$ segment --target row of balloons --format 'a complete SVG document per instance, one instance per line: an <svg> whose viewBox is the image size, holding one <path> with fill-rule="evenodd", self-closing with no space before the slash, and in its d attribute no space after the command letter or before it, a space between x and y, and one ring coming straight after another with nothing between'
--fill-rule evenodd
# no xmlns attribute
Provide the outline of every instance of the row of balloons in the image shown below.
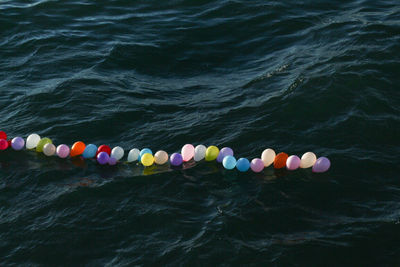
<svg viewBox="0 0 400 267"><path fill-rule="evenodd" d="M134 148L129 151L127 158L128 162L138 161L146 167L155 164L162 165L169 161L172 166L180 166L183 162L187 162L191 160L200 161L204 159L207 161L216 161L221 163L225 169L231 170L235 168L240 171L244 172L250 169L255 172L260 172L265 168L271 165L276 169L280 169L285 167L289 170L295 170L299 168L308 168L312 167L312 171L318 173L325 172L329 169L331 164L328 158L324 157L317 158L313 152L307 152L303 154L301 158L295 155L290 156L283 152L276 154L274 150L269 148L263 151L260 158L255 158L250 161L245 158L235 159L233 150L229 147L225 147L220 150L215 146L206 147L202 144L195 147L191 144L187 144L182 147L181 153L174 153L169 156L168 153L162 150L158 151L154 154L148 147L141 150ZM0 131L0 150L5 150L10 146L15 150L20 150L24 148L41 152L48 156L56 155L61 158L81 156L84 158L95 158L99 164L105 164L114 165L123 158L124 154L123 147L117 146L112 149L106 145L97 146L93 144L86 145L81 141L75 142L70 149L65 143L56 147L50 138L42 138L37 134L32 134L27 137L26 141L21 137L17 137L7 141L7 136L4 131Z"/></svg>

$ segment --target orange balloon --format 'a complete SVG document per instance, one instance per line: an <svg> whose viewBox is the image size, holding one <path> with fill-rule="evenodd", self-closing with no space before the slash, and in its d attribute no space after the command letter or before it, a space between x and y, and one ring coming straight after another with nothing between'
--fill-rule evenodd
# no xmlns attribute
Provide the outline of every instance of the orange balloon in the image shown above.
<svg viewBox="0 0 400 267"><path fill-rule="evenodd" d="M70 153L71 157L78 156L82 154L83 154L84 151L86 146L83 142L79 141L77 142L75 142L71 148L71 152Z"/></svg>
<svg viewBox="0 0 400 267"><path fill-rule="evenodd" d="M286 162L289 156L287 156L289 155L283 152L277 154L274 160L274 167L275 169L279 169L284 167L286 166Z"/></svg>

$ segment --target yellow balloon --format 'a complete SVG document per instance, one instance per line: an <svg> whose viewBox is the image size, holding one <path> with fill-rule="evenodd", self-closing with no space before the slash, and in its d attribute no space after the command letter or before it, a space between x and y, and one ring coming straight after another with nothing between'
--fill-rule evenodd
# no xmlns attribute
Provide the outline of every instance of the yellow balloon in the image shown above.
<svg viewBox="0 0 400 267"><path fill-rule="evenodd" d="M219 152L219 151L218 147L214 146L209 146L206 151L205 160L208 161L212 161L216 159L217 159Z"/></svg>
<svg viewBox="0 0 400 267"><path fill-rule="evenodd" d="M146 153L141 156L141 163L145 166L151 166L154 162L154 158L150 153Z"/></svg>

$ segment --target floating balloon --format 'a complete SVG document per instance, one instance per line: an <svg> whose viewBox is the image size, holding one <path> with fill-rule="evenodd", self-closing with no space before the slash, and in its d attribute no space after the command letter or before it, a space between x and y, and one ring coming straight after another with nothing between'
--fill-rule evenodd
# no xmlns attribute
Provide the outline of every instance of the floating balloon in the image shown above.
<svg viewBox="0 0 400 267"><path fill-rule="evenodd" d="M178 153L173 153L170 158L170 161L171 165L176 166L178 166L182 164L183 160L182 155Z"/></svg>
<svg viewBox="0 0 400 267"><path fill-rule="evenodd" d="M53 156L55 154L56 150L56 148L54 144L50 143L46 143L43 148L43 153L47 156Z"/></svg>
<svg viewBox="0 0 400 267"><path fill-rule="evenodd" d="M111 148L107 145L100 145L97 150L96 157L100 152L104 152L107 153L110 157L111 153Z"/></svg>
<svg viewBox="0 0 400 267"><path fill-rule="evenodd" d="M153 165L154 161L154 159L153 155L149 153L146 153L141 156L141 163L145 166L147 167Z"/></svg>
<svg viewBox="0 0 400 267"><path fill-rule="evenodd" d="M244 158L239 158L241 159L238 159L236 163L236 167L239 171L244 172L246 172L250 167L250 163L248 159Z"/></svg>
<svg viewBox="0 0 400 267"><path fill-rule="evenodd" d="M11 146L13 149L18 151L19 150L23 149L23 148L25 144L25 142L23 138L19 137L14 137L16 138L13 138L11 142Z"/></svg>
<svg viewBox="0 0 400 267"><path fill-rule="evenodd" d="M231 170L235 168L236 164L237 161L236 161L235 157L231 156L233 155L228 155L226 156L225 156L222 162L223 165L225 169Z"/></svg>
<svg viewBox="0 0 400 267"><path fill-rule="evenodd" d="M292 156L289 156L286 162L286 166L288 170L295 170L299 168L300 166L301 161L299 157L295 155L290 155Z"/></svg>
<svg viewBox="0 0 400 267"><path fill-rule="evenodd" d="M141 162L141 156L145 154L145 153L149 153L149 154L153 155L152 150L148 148L143 148L140 152L139 154L138 161Z"/></svg>
<svg viewBox="0 0 400 267"><path fill-rule="evenodd" d="M117 159L113 157L109 157L108 164L111 165L116 165L117 161Z"/></svg>
<svg viewBox="0 0 400 267"><path fill-rule="evenodd" d="M70 153L71 157L73 157L77 156L82 155L84 151L86 146L82 141L77 141L79 142L76 142L72 145Z"/></svg>
<svg viewBox="0 0 400 267"><path fill-rule="evenodd" d="M228 147L225 147L220 150L217 158L217 162L222 162L226 155L227 156L233 156L233 154L234 154L232 149Z"/></svg>
<svg viewBox="0 0 400 267"><path fill-rule="evenodd" d="M286 165L286 163L288 156L289 155L283 152L277 154L274 160L274 167L275 169L279 169L285 167Z"/></svg>
<svg viewBox="0 0 400 267"><path fill-rule="evenodd" d="M308 168L312 167L315 163L317 159L316 155L312 152L307 152L303 154L301 158L300 168Z"/></svg>
<svg viewBox="0 0 400 267"><path fill-rule="evenodd" d="M138 160L140 152L139 149L135 148L134 148L130 150L128 154L127 160L128 162L132 162Z"/></svg>
<svg viewBox="0 0 400 267"><path fill-rule="evenodd" d="M111 152L111 157L116 159L117 161L121 159L124 155L124 150L119 146L115 147L114 147Z"/></svg>
<svg viewBox="0 0 400 267"><path fill-rule="evenodd" d="M32 149L36 147L40 140L41 139L39 135L34 133L35 134L32 134L27 137L26 144L26 148L28 149Z"/></svg>
<svg viewBox="0 0 400 267"><path fill-rule="evenodd" d="M195 148L194 160L196 161L200 161L204 159L205 157L207 148L203 145L197 145Z"/></svg>
<svg viewBox="0 0 400 267"><path fill-rule="evenodd" d="M214 146L209 146L206 151L205 158L206 161L212 161L216 159L218 157L219 151L218 147Z"/></svg>
<svg viewBox="0 0 400 267"><path fill-rule="evenodd" d="M50 143L52 144L52 140L48 138L43 138L37 143L36 148L36 152L43 152L43 148L45 144Z"/></svg>
<svg viewBox="0 0 400 267"><path fill-rule="evenodd" d="M167 152L166 152L162 150L158 151L157 151L154 156L154 160L156 164L160 165L165 164L168 160L169 157L168 156Z"/></svg>
<svg viewBox="0 0 400 267"><path fill-rule="evenodd" d="M0 131L0 139L4 139L7 140L7 135L4 131Z"/></svg>
<svg viewBox="0 0 400 267"><path fill-rule="evenodd" d="M103 165L108 163L109 162L109 158L110 158L107 152L102 152L104 151L100 152L97 156L97 160L99 164Z"/></svg>
<svg viewBox="0 0 400 267"><path fill-rule="evenodd" d="M253 171L257 173L262 171L264 168L264 163L261 159L257 158L256 158L252 160L250 166Z"/></svg>
<svg viewBox="0 0 400 267"><path fill-rule="evenodd" d="M190 161L194 156L195 150L194 146L190 144L186 144L182 147L181 152L181 154L184 162Z"/></svg>
<svg viewBox="0 0 400 267"><path fill-rule="evenodd" d="M262 152L261 159L263 161L264 165L264 167L268 167L269 166L273 163L276 156L276 154L274 150L269 148L267 149L266 149Z"/></svg>
<svg viewBox="0 0 400 267"><path fill-rule="evenodd" d="M70 150L68 146L64 144L62 144L58 146L56 150L57 155L61 158L65 158L69 156Z"/></svg>
<svg viewBox="0 0 400 267"><path fill-rule="evenodd" d="M88 144L85 148L82 155L83 158L94 158L96 155L96 153L98 149L96 145L92 144Z"/></svg>
<svg viewBox="0 0 400 267"><path fill-rule="evenodd" d="M316 173L321 173L325 172L329 169L331 164L329 159L325 157L321 157L319 158L318 158L313 166L312 171Z"/></svg>
<svg viewBox="0 0 400 267"><path fill-rule="evenodd" d="M8 148L8 144L7 140L4 139L0 139L0 150L4 150Z"/></svg>

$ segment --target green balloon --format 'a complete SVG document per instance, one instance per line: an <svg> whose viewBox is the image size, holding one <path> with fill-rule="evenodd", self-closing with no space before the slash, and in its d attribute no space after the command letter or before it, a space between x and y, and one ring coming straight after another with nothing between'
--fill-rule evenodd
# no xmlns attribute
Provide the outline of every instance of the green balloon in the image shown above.
<svg viewBox="0 0 400 267"><path fill-rule="evenodd" d="M43 152L43 147L44 149L45 144L50 143L52 144L52 140L48 138L42 138L39 142L36 147L36 151L39 152Z"/></svg>

